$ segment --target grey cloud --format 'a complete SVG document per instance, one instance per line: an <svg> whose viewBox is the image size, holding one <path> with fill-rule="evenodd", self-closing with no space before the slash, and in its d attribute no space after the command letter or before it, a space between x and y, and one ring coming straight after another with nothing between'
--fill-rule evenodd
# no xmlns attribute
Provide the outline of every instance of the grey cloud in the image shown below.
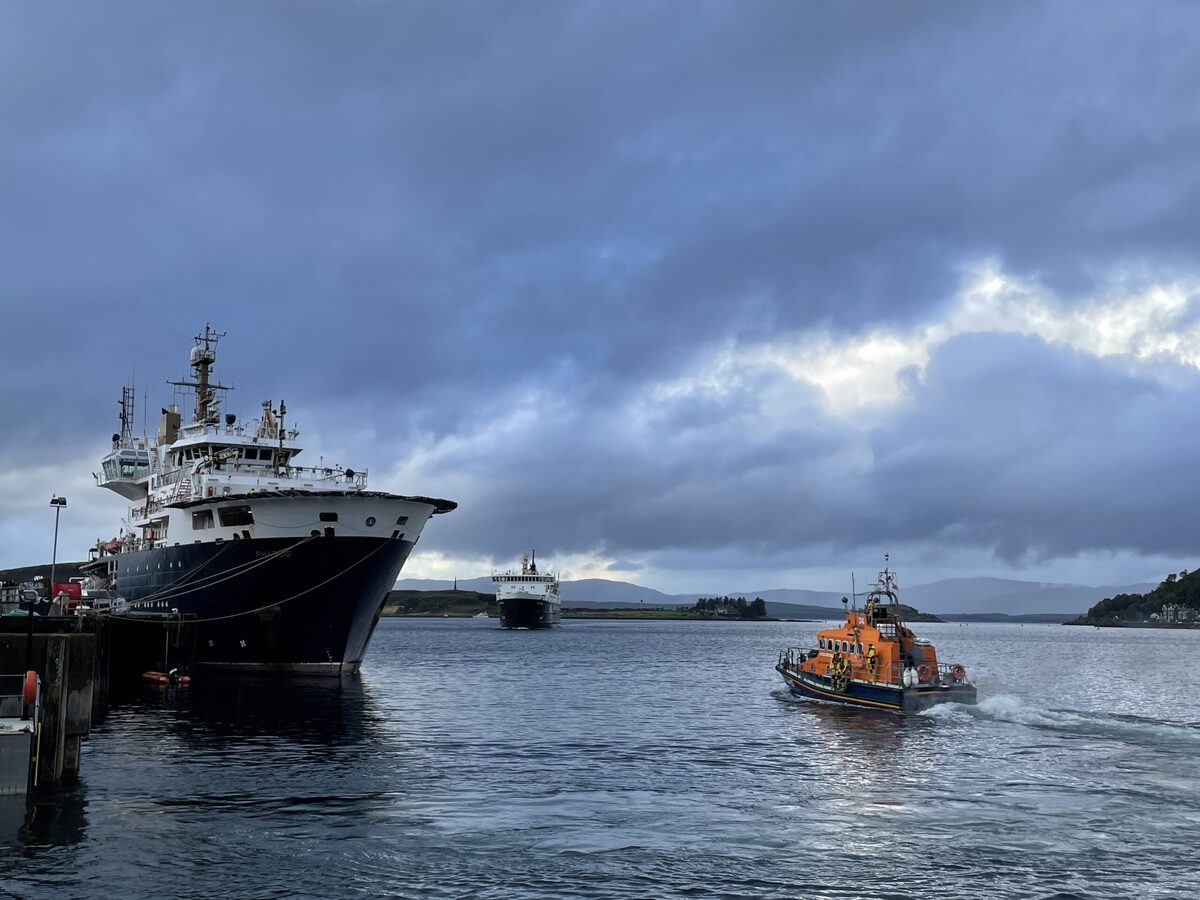
<svg viewBox="0 0 1200 900"><path fill-rule="evenodd" d="M725 515L753 553L818 539L851 546L873 531L846 510L879 490L837 463L859 448L803 398L785 400L798 419L788 431L758 435L753 414L697 396L661 413L651 444L609 445L615 411L643 385L697 367L721 346L824 326L839 333L936 317L973 263L991 257L1074 298L1119 269L1158 279L1193 274L1198 179L1195 45L1200 18L1189 4L906 5L780 3L522 4L518 7L438 4L219 3L185 9L119 2L84 8L29 4L8 10L0 37L0 299L8 351L0 361L0 457L9 467L36 447L51 461L69 457L54 435L107 435L118 385L133 368L154 406L170 398L161 381L178 373L188 337L208 318L231 333L221 365L244 415L264 396L286 396L303 423L337 433L374 429L367 462L403 456L414 443L466 432L533 392L559 398L571 409L540 439L546 474L566 479L561 515L585 502L585 522L564 526L563 541L613 548L710 547L712 498L741 499ZM463 502L491 526L455 526L459 549L494 548L504 491L486 486ZM519 459L449 455L440 472L508 472ZM809 465L839 491L793 484L788 466ZM997 525L976 525L968 539L1004 543ZM751 389L732 393L741 409L766 414ZM920 533L947 517L932 497ZM596 468L583 476L564 463L583 458ZM951 398L918 391L930 410ZM638 496L638 522L618 498Z"/></svg>
<svg viewBox="0 0 1200 900"><path fill-rule="evenodd" d="M909 398L873 421L864 438L822 413L782 375L752 380L729 391L725 402L715 407L704 397L675 399L636 434L620 426L624 404L600 412L591 425L573 418L507 441L491 452L485 484L468 479L462 518L446 524L442 541L458 549L502 553L518 533L530 541L549 534L555 542L547 553L597 550L663 565L678 557L731 569L730 558L783 569L792 560L846 558L901 546L955 548L976 558L980 552L1025 565L1100 551L1185 556L1193 545L1187 516L1199 498L1190 483L1200 377L1193 369L1178 369L1171 389L1156 379L1128 372L1123 362L1088 356L1032 338L981 334L957 338L939 348ZM533 499L539 515L514 522L510 512ZM447 477L461 462L449 454L441 459Z"/></svg>

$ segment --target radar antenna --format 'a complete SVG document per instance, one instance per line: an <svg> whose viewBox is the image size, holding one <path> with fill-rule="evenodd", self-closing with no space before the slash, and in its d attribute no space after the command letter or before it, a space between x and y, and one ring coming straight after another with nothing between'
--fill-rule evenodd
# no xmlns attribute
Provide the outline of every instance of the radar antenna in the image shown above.
<svg viewBox="0 0 1200 900"><path fill-rule="evenodd" d="M194 336L195 344L190 355L189 363L195 372L195 381L168 381L169 384L194 390L196 398L193 422L199 424L218 424L220 402L216 392L229 390L233 387L211 382L209 376L216 359L215 348L220 339L224 337L226 332L219 333L212 329L210 323L206 323L204 333Z"/></svg>

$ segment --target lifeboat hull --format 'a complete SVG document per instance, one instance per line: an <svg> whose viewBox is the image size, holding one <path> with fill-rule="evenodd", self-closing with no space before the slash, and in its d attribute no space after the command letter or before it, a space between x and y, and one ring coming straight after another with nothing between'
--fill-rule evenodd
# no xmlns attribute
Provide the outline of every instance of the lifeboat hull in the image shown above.
<svg viewBox="0 0 1200 900"><path fill-rule="evenodd" d="M978 701L975 685L965 683L909 687L851 679L842 691L836 690L829 678L815 675L784 666L776 666L793 694L810 699L856 707L876 709L903 714L913 714L942 703L957 703L973 705Z"/></svg>

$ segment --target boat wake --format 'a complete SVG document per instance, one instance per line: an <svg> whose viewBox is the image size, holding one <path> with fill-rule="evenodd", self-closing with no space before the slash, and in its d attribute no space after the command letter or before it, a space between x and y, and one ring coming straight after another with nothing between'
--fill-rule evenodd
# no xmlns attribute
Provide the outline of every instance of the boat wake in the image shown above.
<svg viewBox="0 0 1200 900"><path fill-rule="evenodd" d="M1082 737L1106 738L1134 744L1152 743L1161 747L1164 742L1177 742L1193 750L1200 746L1200 725L1167 722L1143 717L1090 711L1044 708L1031 706L1015 696L999 695L984 700L976 705L948 704L931 708L919 714L926 718L965 722L973 719L1008 723Z"/></svg>

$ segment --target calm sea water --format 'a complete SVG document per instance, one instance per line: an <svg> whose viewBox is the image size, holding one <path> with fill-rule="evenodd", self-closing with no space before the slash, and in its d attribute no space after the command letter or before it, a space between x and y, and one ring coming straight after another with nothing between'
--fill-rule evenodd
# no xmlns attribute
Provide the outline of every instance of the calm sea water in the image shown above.
<svg viewBox="0 0 1200 900"><path fill-rule="evenodd" d="M788 697L772 668L778 647L813 640L816 624L572 621L547 632L505 632L482 620L387 620L380 626L361 679L208 683L175 694L154 689L114 709L86 743L82 779L26 814L11 804L0 810L0 892L33 897L669 897L1200 897L1200 702L1194 689L1200 633L1004 625L923 625L944 660L964 662L981 685L979 707L943 707L918 718L835 708Z"/></svg>

